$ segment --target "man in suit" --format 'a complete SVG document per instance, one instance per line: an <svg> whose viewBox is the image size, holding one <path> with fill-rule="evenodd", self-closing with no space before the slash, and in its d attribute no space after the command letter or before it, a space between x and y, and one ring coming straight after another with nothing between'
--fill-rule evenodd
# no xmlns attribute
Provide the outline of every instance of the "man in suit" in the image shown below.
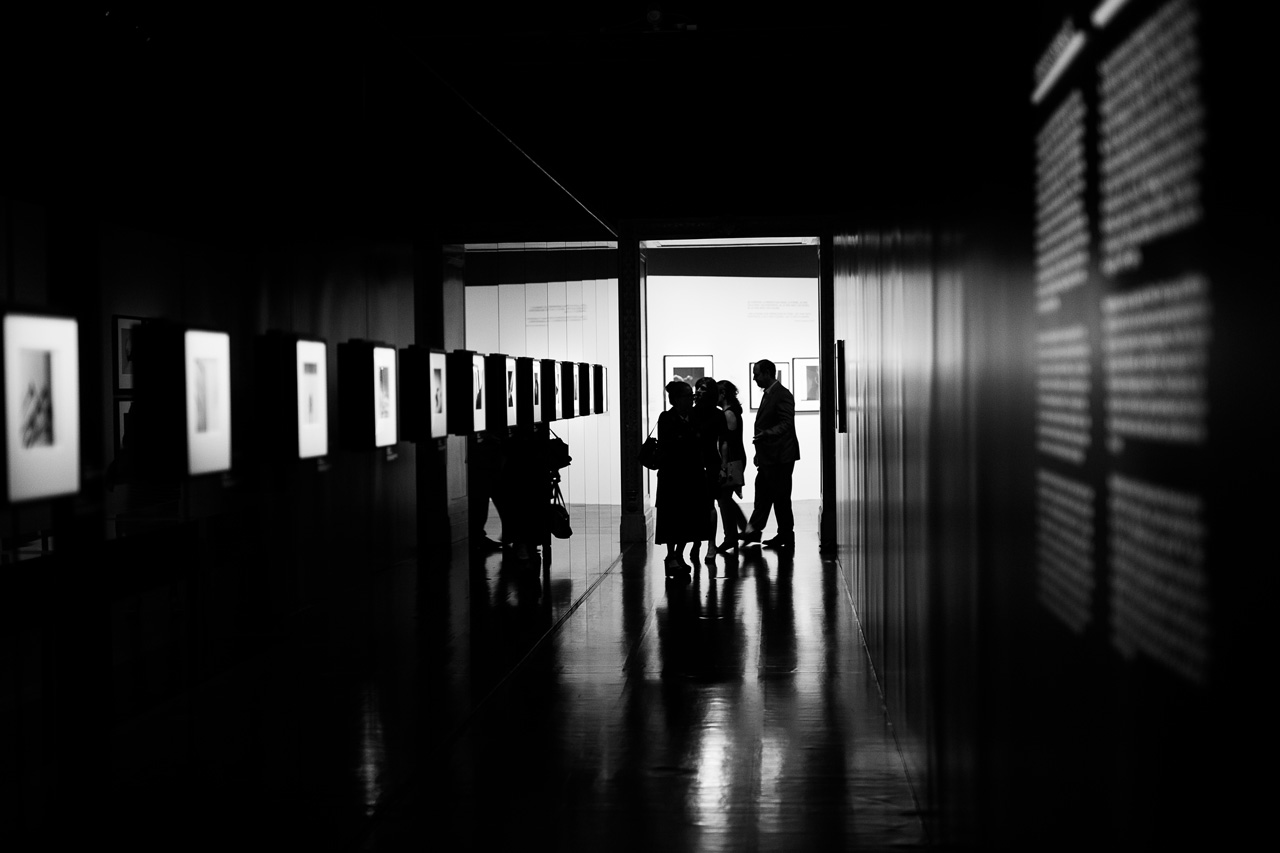
<svg viewBox="0 0 1280 853"><path fill-rule="evenodd" d="M775 363L762 359L754 364L753 379L763 394L755 419L753 440L757 470L755 486L755 506L747 527L740 537L746 543L758 543L772 508L779 528L775 538L762 543L765 547L787 550L794 550L794 520L791 503L792 481L795 463L800 457L794 422L794 398L792 393L777 380Z"/></svg>

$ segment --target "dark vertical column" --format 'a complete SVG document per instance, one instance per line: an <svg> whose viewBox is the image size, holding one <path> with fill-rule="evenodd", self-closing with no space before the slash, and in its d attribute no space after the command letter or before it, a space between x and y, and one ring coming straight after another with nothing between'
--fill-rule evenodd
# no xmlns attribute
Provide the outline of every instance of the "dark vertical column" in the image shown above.
<svg viewBox="0 0 1280 853"><path fill-rule="evenodd" d="M836 371L835 352L834 247L832 234L828 232L821 236L819 253L820 275L819 311L820 393L820 470L821 510L819 537L821 554L835 554L838 546L837 525L838 515L836 493L836 407L844 402L836 400L835 387Z"/></svg>
<svg viewBox="0 0 1280 853"><path fill-rule="evenodd" d="M644 438L644 395L643 266L639 243L633 226L623 224L618 242L619 269L618 273L619 371L618 384L621 406L621 422L620 475L622 490L622 512L620 538L623 543L645 541L648 537L644 494L643 469L638 460L639 447Z"/></svg>

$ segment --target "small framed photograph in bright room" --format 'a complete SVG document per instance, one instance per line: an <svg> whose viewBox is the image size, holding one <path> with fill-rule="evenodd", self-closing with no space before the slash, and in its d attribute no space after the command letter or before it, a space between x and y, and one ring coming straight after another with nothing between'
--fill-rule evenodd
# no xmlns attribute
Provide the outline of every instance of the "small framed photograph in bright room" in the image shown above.
<svg viewBox="0 0 1280 853"><path fill-rule="evenodd" d="M516 417L515 424L519 426L527 426L541 421L542 413L540 387L541 387L540 364L539 360L528 357L517 357L515 361L516 369Z"/></svg>
<svg viewBox="0 0 1280 853"><path fill-rule="evenodd" d="M847 433L847 410L848 404L846 386L845 341L841 339L836 341L835 351L836 377L836 386L835 399L837 418L837 433Z"/></svg>
<svg viewBox="0 0 1280 853"><path fill-rule="evenodd" d="M560 419L559 388L561 383L560 378L559 363L552 359L540 359L540 372L541 380L540 391L542 404L542 413L541 422L552 422ZM540 390L535 389L536 393Z"/></svg>
<svg viewBox="0 0 1280 853"><path fill-rule="evenodd" d="M143 322L143 318L130 316L116 315L113 319L113 360L114 392L119 393L130 393L134 388L134 329Z"/></svg>
<svg viewBox="0 0 1280 853"><path fill-rule="evenodd" d="M592 414L592 408L591 404L593 391L592 384L592 366L586 362L576 364L578 396L578 415L585 416Z"/></svg>
<svg viewBox="0 0 1280 853"><path fill-rule="evenodd" d="M516 380L516 357L507 356L504 358L503 377L505 383L503 391L503 401L506 411L506 423L508 427L515 427L518 422L519 396L520 387Z"/></svg>
<svg viewBox="0 0 1280 853"><path fill-rule="evenodd" d="M663 388L673 380L680 380L686 382L695 391L697 380L708 376L714 376L713 365L714 361L712 355L668 355L663 358L664 368ZM664 402L664 408L669 404L668 397L664 390L663 396Z"/></svg>
<svg viewBox="0 0 1280 853"><path fill-rule="evenodd" d="M75 318L22 312L5 312L2 323L3 346L4 446L3 461L6 504L77 494L80 489L80 441L78 323Z"/></svg>
<svg viewBox="0 0 1280 853"><path fill-rule="evenodd" d="M184 331L187 453L187 470L190 476L231 470L231 399L230 336L227 332L193 329Z"/></svg>
<svg viewBox="0 0 1280 853"><path fill-rule="evenodd" d="M592 403L594 413L601 414L607 411L606 380L606 368L600 364L591 365L592 371Z"/></svg>
<svg viewBox="0 0 1280 853"><path fill-rule="evenodd" d="M485 354L474 353L471 361L472 371L472 388L469 396L474 432L484 432L487 428L486 381Z"/></svg>
<svg viewBox="0 0 1280 853"><path fill-rule="evenodd" d="M484 357L485 386L484 397L486 428L491 431L502 430L515 425L515 377L515 359L501 353L491 353Z"/></svg>
<svg viewBox="0 0 1280 853"><path fill-rule="evenodd" d="M795 411L800 412L808 411L815 412L820 409L821 390L820 359L816 357L794 358L792 362L792 372L796 385L792 389L795 402Z"/></svg>
<svg viewBox="0 0 1280 853"><path fill-rule="evenodd" d="M750 362L747 373L750 380L748 400L750 409L756 411L759 407L763 390L756 385L754 378L754 370L756 362ZM776 378L785 387L794 392L791 382L790 373L791 364L790 360L772 360L776 368Z"/></svg>
<svg viewBox="0 0 1280 853"><path fill-rule="evenodd" d="M578 404L577 372L575 363L566 361L557 361L557 377L560 383L558 387L558 398L561 402L561 418L572 418L576 416Z"/></svg>

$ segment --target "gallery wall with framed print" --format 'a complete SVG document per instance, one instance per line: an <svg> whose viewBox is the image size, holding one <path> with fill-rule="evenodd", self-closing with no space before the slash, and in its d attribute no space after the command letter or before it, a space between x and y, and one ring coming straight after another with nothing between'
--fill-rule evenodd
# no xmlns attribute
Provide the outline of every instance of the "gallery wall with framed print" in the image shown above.
<svg viewBox="0 0 1280 853"><path fill-rule="evenodd" d="M484 356L484 391L485 421L487 430L502 430L515 425L514 414L514 359L502 353L491 353Z"/></svg>
<svg viewBox="0 0 1280 853"><path fill-rule="evenodd" d="M356 339L338 345L339 391L339 418L342 446L352 450L365 450L392 446L399 441L398 352L388 344Z"/></svg>
<svg viewBox="0 0 1280 853"><path fill-rule="evenodd" d="M559 367L559 363L552 359L541 359L540 364L542 407L542 422L552 422L561 419L559 388L561 384Z"/></svg>
<svg viewBox="0 0 1280 853"><path fill-rule="evenodd" d="M117 455L123 450L125 445L125 438L129 425L129 413L134 401L129 398L118 398L113 401L114 448Z"/></svg>
<svg viewBox="0 0 1280 853"><path fill-rule="evenodd" d="M505 387L503 393L502 407L505 408L505 421L508 427L515 427L518 423L519 395L520 389L516 379L516 357L506 356L504 360L502 375Z"/></svg>
<svg viewBox="0 0 1280 853"><path fill-rule="evenodd" d="M297 458L302 459L322 457L328 454L327 346L322 339L299 338L295 343L296 415L297 425Z"/></svg>
<svg viewBox="0 0 1280 853"><path fill-rule="evenodd" d="M577 414L578 396L576 363L560 360L557 364L557 376L560 382L557 391L558 397L561 402L561 414L564 419L574 418Z"/></svg>
<svg viewBox="0 0 1280 853"><path fill-rule="evenodd" d="M135 328L145 320L141 317L116 315L113 318L113 389L116 394L133 392L134 386L134 363L133 348Z"/></svg>
<svg viewBox="0 0 1280 853"><path fill-rule="evenodd" d="M592 366L587 363L580 363L576 364L577 376L578 400L578 415L585 416L592 414Z"/></svg>
<svg viewBox="0 0 1280 853"><path fill-rule="evenodd" d="M80 488L80 448L78 323L74 318L23 312L5 312L2 321L4 448L3 456L5 500L9 504L76 494Z"/></svg>
<svg viewBox="0 0 1280 853"><path fill-rule="evenodd" d="M414 442L447 438L448 433L448 376L447 353L440 350L412 345L400 351L400 438Z"/></svg>
<svg viewBox="0 0 1280 853"><path fill-rule="evenodd" d="M487 429L486 384L485 354L474 353L471 360L472 374L472 387L470 397L471 414L474 432L482 432Z"/></svg>
<svg viewBox="0 0 1280 853"><path fill-rule="evenodd" d="M835 348L836 381L835 400L837 419L837 433L847 433L848 405L846 386L845 341L841 339L836 341Z"/></svg>
<svg viewBox="0 0 1280 853"><path fill-rule="evenodd" d="M184 346L187 452L187 474L194 475L226 471L231 468L231 394L230 335L225 332L189 329L184 332Z"/></svg>
<svg viewBox="0 0 1280 853"><path fill-rule="evenodd" d="M447 353L442 350L430 350L428 360L429 382L429 394L430 436L435 439L442 439L448 437L448 403L449 399Z"/></svg>
<svg viewBox="0 0 1280 853"><path fill-rule="evenodd" d="M483 356L468 350L455 350L446 354L446 368L444 389L447 396L446 415L449 434L461 436L470 435L476 431L476 398L482 391L483 370L476 371L475 360Z"/></svg>
<svg viewBox="0 0 1280 853"><path fill-rule="evenodd" d="M663 357L664 374L663 387L673 380L680 380L689 384L690 388L696 390L696 381L709 375L714 377L714 360L712 355L668 355ZM664 410L669 404L668 395L663 393L663 404Z"/></svg>
<svg viewBox="0 0 1280 853"><path fill-rule="evenodd" d="M529 357L517 357L515 361L516 365L516 400L517 404L516 421L517 426L527 426L542 420L541 369L540 360Z"/></svg>
<svg viewBox="0 0 1280 853"><path fill-rule="evenodd" d="M592 389L591 396L593 413L600 414L607 412L606 369L603 365L596 364L591 366L592 376Z"/></svg>
<svg viewBox="0 0 1280 853"><path fill-rule="evenodd" d="M815 412L819 410L821 395L820 366L820 359L816 357L792 358L792 375L796 384L792 391L794 396L796 412Z"/></svg>
<svg viewBox="0 0 1280 853"><path fill-rule="evenodd" d="M763 391L754 383L754 373L755 361L749 363L747 373L749 380L749 390L748 400L750 410L758 410ZM773 360L776 367L776 378L794 394L795 390L791 381L791 364L789 360L780 360Z"/></svg>
<svg viewBox="0 0 1280 853"><path fill-rule="evenodd" d="M258 338L255 348L254 361L256 411L261 415L255 433L268 449L268 459L295 460L324 457L329 451L327 375L327 343L321 339L272 329Z"/></svg>

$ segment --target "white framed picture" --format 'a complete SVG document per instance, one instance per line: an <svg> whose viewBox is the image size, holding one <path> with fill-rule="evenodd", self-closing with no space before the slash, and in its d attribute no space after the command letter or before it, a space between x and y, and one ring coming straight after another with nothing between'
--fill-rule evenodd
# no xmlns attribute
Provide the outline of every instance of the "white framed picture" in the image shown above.
<svg viewBox="0 0 1280 853"><path fill-rule="evenodd" d="M429 355L428 363L429 377L429 392L430 434L432 438L445 438L448 434L448 387L447 354L443 351L432 351Z"/></svg>
<svg viewBox="0 0 1280 853"><path fill-rule="evenodd" d="M116 315L114 319L113 337L113 359L115 388L116 392L128 392L134 390L133 334L136 327L144 321L139 317Z"/></svg>
<svg viewBox="0 0 1280 853"><path fill-rule="evenodd" d="M541 360L533 359L531 366L531 395L532 399L531 408L532 415L531 419L533 423L541 423L543 419L542 378Z"/></svg>
<svg viewBox="0 0 1280 853"><path fill-rule="evenodd" d="M224 332L187 329L184 334L187 450L188 474L195 475L229 470L231 466L231 418L230 335Z"/></svg>
<svg viewBox="0 0 1280 853"><path fill-rule="evenodd" d="M796 358L792 360L793 367L792 374L796 383L796 387L792 388L795 402L795 411L818 411L820 406L820 359L816 357Z"/></svg>
<svg viewBox="0 0 1280 853"><path fill-rule="evenodd" d="M485 363L483 354L472 354L472 390L471 399L473 410L473 429L476 433L486 430L485 385Z"/></svg>
<svg viewBox="0 0 1280 853"><path fill-rule="evenodd" d="M14 313L4 315L3 329L6 496L9 503L76 494L80 489L78 323L74 318Z"/></svg>
<svg viewBox="0 0 1280 853"><path fill-rule="evenodd" d="M373 357L374 406L374 442L376 447L385 447L394 445L398 442L397 355L395 348L375 345L372 349Z"/></svg>
<svg viewBox="0 0 1280 853"><path fill-rule="evenodd" d="M519 397L518 384L516 378L516 358L508 356L505 360L503 375L505 382L505 393L504 397L506 410L506 422L508 426L515 426L517 422Z"/></svg>
<svg viewBox="0 0 1280 853"><path fill-rule="evenodd" d="M303 459L324 456L328 453L327 349L323 341L301 339L296 342L298 442L298 458Z"/></svg>
<svg viewBox="0 0 1280 853"><path fill-rule="evenodd" d="M663 357L664 371L662 400L664 411L669 405L669 396L664 389L672 380L679 380L687 383L691 389L696 391L696 382L707 376L714 376L713 369L714 360L712 355L671 355Z"/></svg>

